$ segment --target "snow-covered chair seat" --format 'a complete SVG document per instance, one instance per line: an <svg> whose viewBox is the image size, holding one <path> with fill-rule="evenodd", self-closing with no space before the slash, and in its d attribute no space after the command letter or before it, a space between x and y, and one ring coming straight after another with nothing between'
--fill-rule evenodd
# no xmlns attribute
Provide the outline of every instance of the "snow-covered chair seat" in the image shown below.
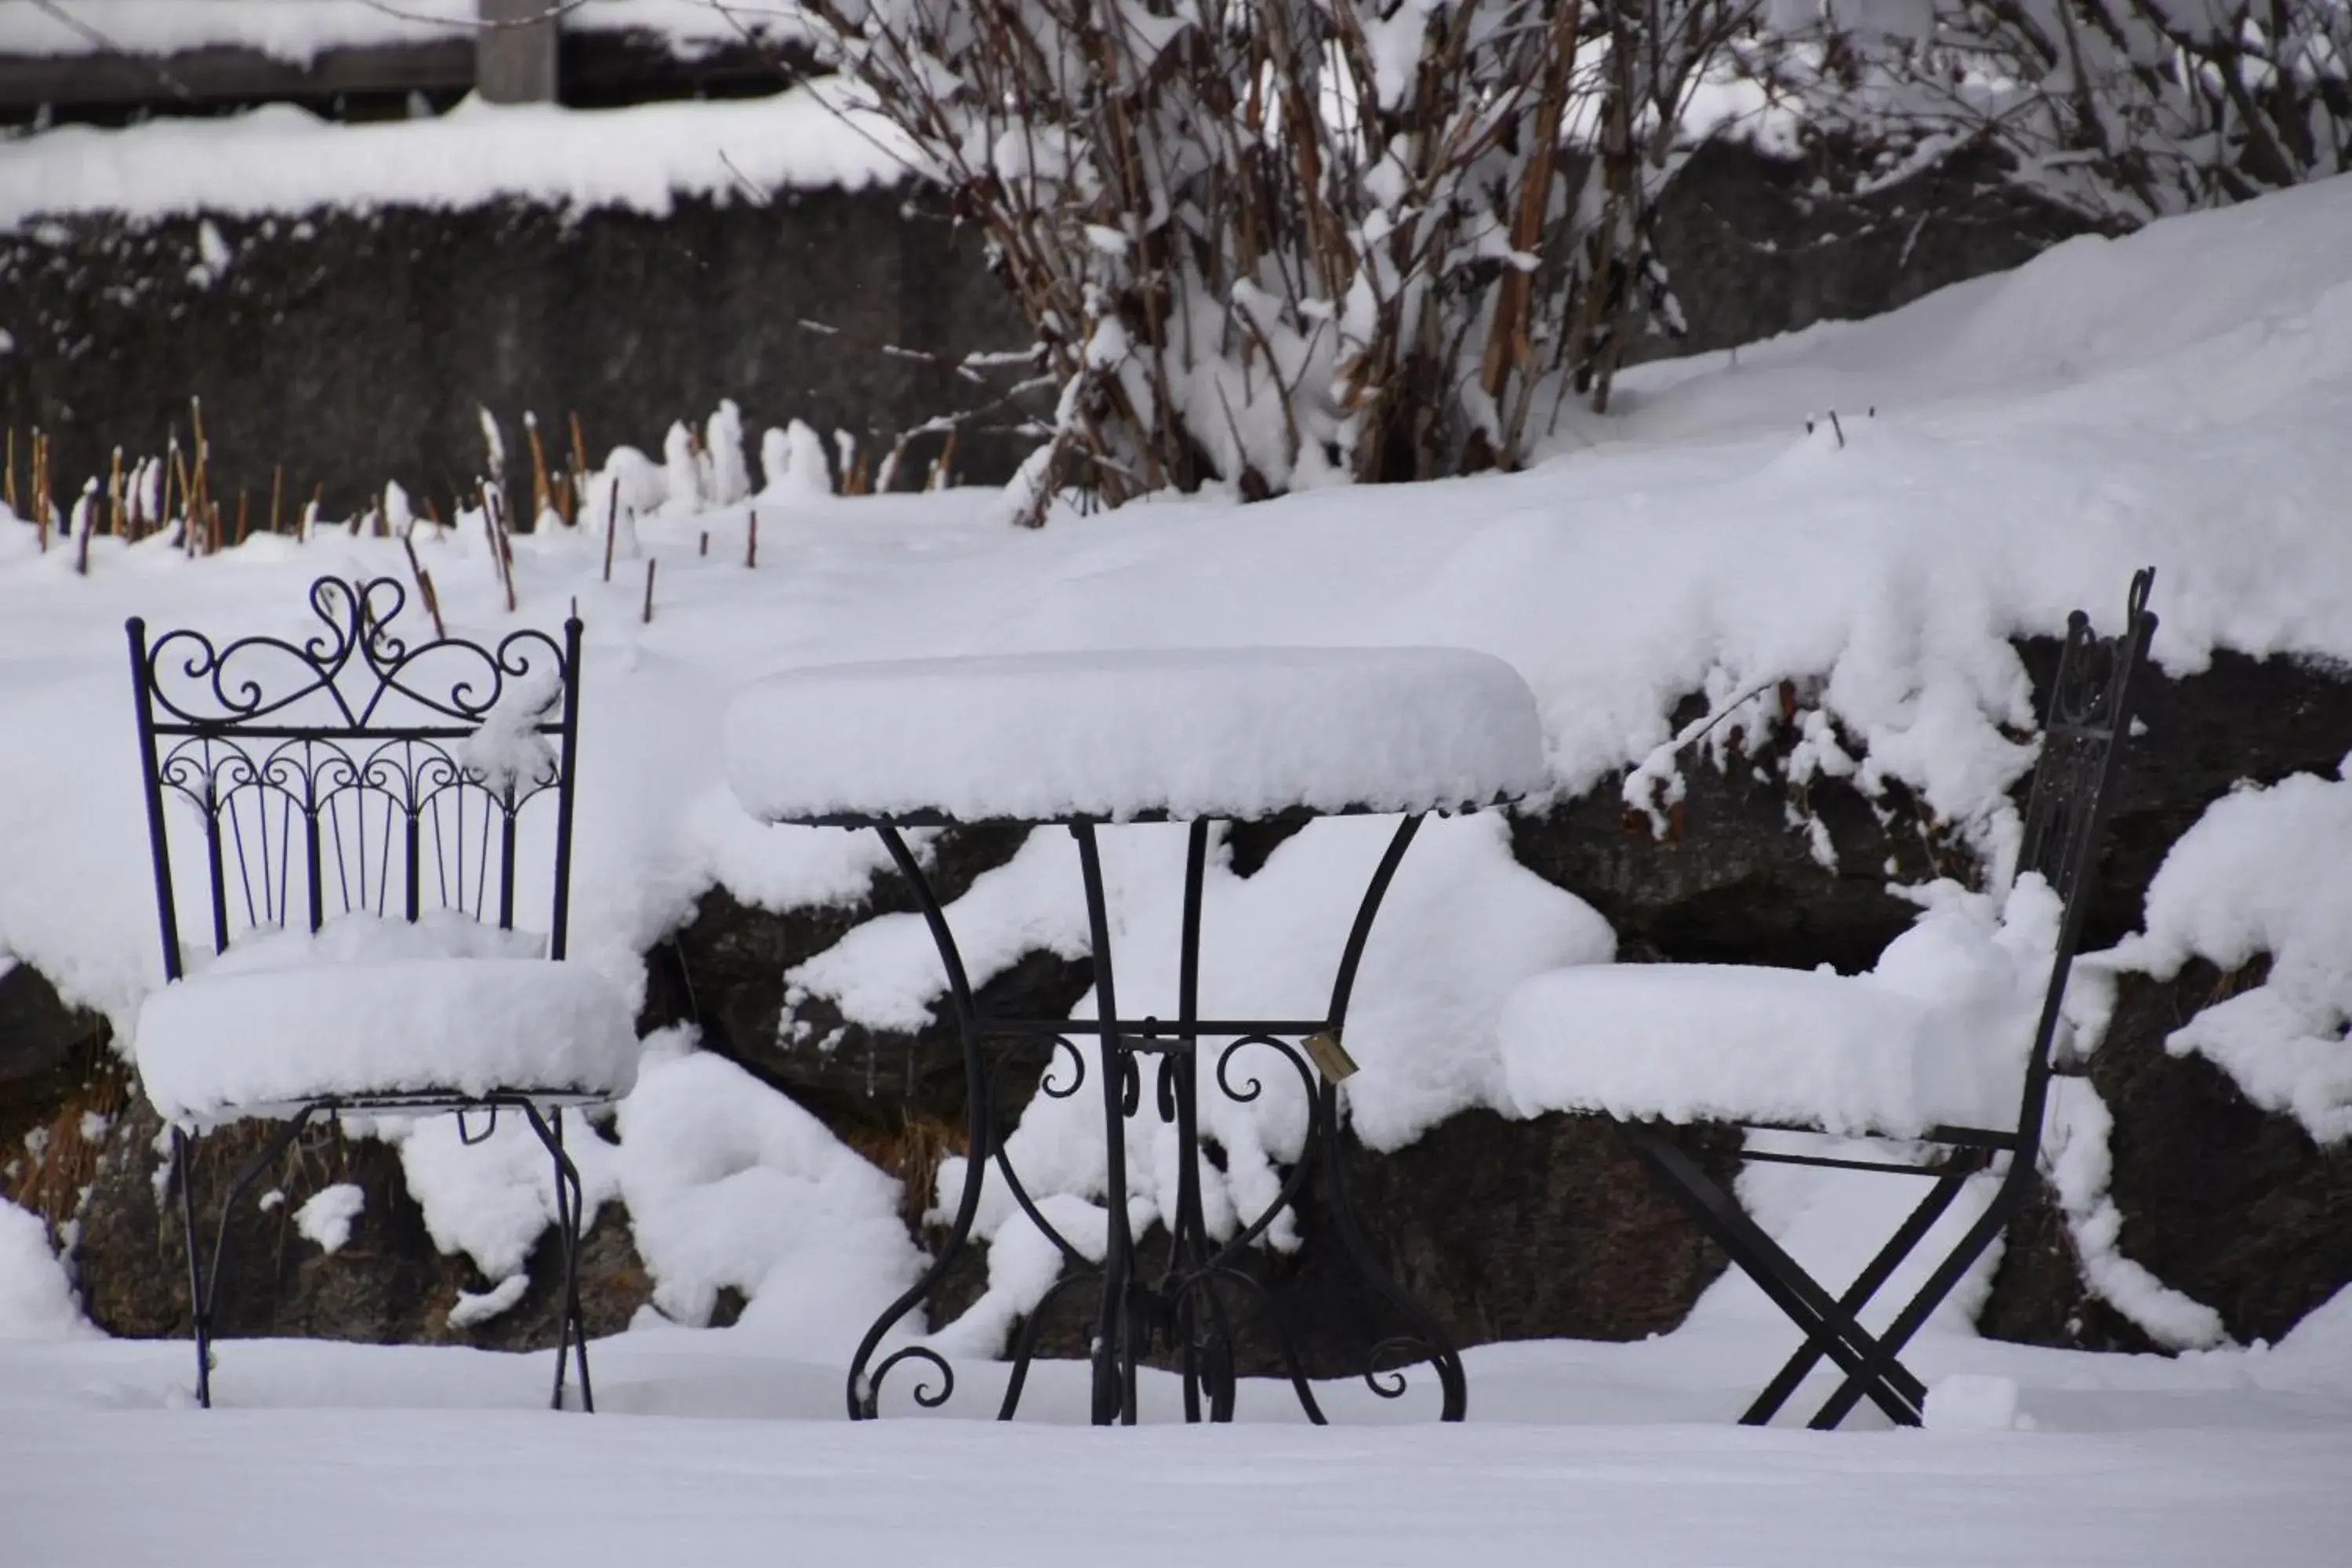
<svg viewBox="0 0 2352 1568"><path fill-rule="evenodd" d="M1533 792L1547 781L1535 698L1512 667L1486 654L1447 647L1234 647L1069 652L848 664L789 671L751 686L734 701L727 725L728 779L751 813L767 821L1132 819L1150 816L1250 818L1286 810L1421 812L1477 807Z"/></svg>
<svg viewBox="0 0 2352 1568"><path fill-rule="evenodd" d="M638 1052L629 1005L612 983L583 964L544 959L544 939L441 912L410 923L357 912L332 919L319 932L277 931L249 937L146 1001L137 1019L134 1050L143 1088L166 1121L203 1123L233 1117L292 1115L323 1101L352 1109L520 1094L543 1106L610 1101L634 1086Z"/></svg>
<svg viewBox="0 0 2352 1568"><path fill-rule="evenodd" d="M1572 1110L1671 1123L1714 1121L1808 1130L1845 1136L1920 1137L1937 1128L1994 1128L2015 1122L2038 1002L2060 911L2045 882L2029 876L2011 893L2006 921L1993 921L1989 900L1958 900L1927 914L1885 951L1874 973L1856 976L1748 965L1617 964L1564 968L1530 977L1507 997L1498 1023L1507 1089L1522 1111Z"/></svg>

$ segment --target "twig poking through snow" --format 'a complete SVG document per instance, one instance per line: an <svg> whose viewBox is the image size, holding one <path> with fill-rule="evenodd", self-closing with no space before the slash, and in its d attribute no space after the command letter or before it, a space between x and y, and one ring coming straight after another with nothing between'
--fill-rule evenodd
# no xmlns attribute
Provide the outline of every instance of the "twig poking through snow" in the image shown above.
<svg viewBox="0 0 2352 1568"><path fill-rule="evenodd" d="M409 535L403 533L402 542L423 603L434 626L436 640L446 640L446 635L433 584L428 573L422 567Z"/></svg>

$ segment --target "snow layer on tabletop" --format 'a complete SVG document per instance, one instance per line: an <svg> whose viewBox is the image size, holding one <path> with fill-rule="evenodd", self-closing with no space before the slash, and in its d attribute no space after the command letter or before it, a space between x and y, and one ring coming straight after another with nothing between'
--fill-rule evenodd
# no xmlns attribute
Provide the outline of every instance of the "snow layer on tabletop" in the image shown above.
<svg viewBox="0 0 2352 1568"><path fill-rule="evenodd" d="M1462 1107L1504 1102L1494 1009L1516 979L1552 965L1608 960L1614 937L1591 908L1511 861L1507 822L1490 813L1425 823L1397 874L1365 952L1343 1037L1362 1068L1343 1091L1357 1133L1374 1148L1397 1148ZM1397 825L1393 817L1318 819L1283 842L1251 877L1234 875L1220 845L1204 882L1200 1005L1202 1017L1319 1017L1327 1012L1342 948L1366 883ZM1222 1237L1270 1205L1281 1184L1276 1165L1297 1159L1307 1124L1301 1069L1271 1047L1209 1039L1194 1060L1204 1134L1223 1153L1199 1170L1210 1228ZM1009 864L982 876L947 912L977 985L1034 948L1084 956L1087 931L1074 847L1060 830L1037 829ZM1107 831L1103 851L1120 1013L1174 1016L1186 827L1148 823ZM891 915L868 922L787 977L798 993L824 994L855 1022L903 1031L927 1023L945 981L919 916ZM1106 1168L1099 1099L1088 1091L1034 1098L1007 1139L1006 1152L1049 1219L1082 1251L1102 1246ZM976 1229L992 1239L989 1291L959 1325L955 1342L985 1354L1055 1279L1059 1259L997 1180L986 1184ZM1139 1230L1172 1208L1179 1175L1174 1138L1148 1095L1127 1126L1129 1215ZM1076 1090L1101 1068L1084 1043L1048 1068L1055 1087ZM950 1212L960 1201L968 1166L954 1159L941 1165L935 1201ZM1286 1222L1272 1232L1277 1246L1296 1240ZM1091 994L1075 1015L1092 1015Z"/></svg>
<svg viewBox="0 0 2352 1568"><path fill-rule="evenodd" d="M747 181L762 189L857 188L899 180L908 168L894 133L845 100L838 85L825 80L754 100L647 104L611 110L570 110L550 105L491 106L472 99L447 115L413 121L354 123L327 121L285 104L215 119L161 121L122 129L65 126L12 142L0 163L0 226L37 216L104 211L142 217L200 212L249 216L387 205L463 208L515 197L577 208L617 207L662 216L681 197L735 200Z"/></svg>
<svg viewBox="0 0 2352 1568"><path fill-rule="evenodd" d="M638 1049L625 999L586 964L546 962L543 939L445 913L412 923L362 913L341 916L316 932L278 931L244 939L187 978L150 995L139 1013L133 1047L147 1094L165 1119L202 1121L332 1095L446 1089L476 1094L506 1088L624 1094L633 1080Z"/></svg>
<svg viewBox="0 0 2352 1568"><path fill-rule="evenodd" d="M88 1336L92 1331L81 1315L64 1267L51 1248L47 1226L38 1216L0 1197L0 1339L63 1339Z"/></svg>
<svg viewBox="0 0 2352 1568"><path fill-rule="evenodd" d="M772 819L942 812L960 820L1129 817L1147 813L1247 818L1291 808L1417 810L1473 805L1536 792L1548 782L1533 696L1509 665L1485 653L1440 647L1267 647L1098 651L845 664L790 672L753 686L736 700L728 719L729 783L752 815Z"/></svg>
<svg viewBox="0 0 2352 1568"><path fill-rule="evenodd" d="M1524 1116L1553 1110L1597 1111L1625 1119L1790 1122L1837 1133L1916 1136L1937 1123L1996 1128L2012 1124L2060 914L2056 898L2038 877L2022 878L1997 914L1994 900L1943 883L1912 927L1887 946L1872 972L1853 977L1758 966L1652 964L1570 968L1535 976L1516 989L1502 1008L1499 1031L1510 1102Z"/></svg>
<svg viewBox="0 0 2352 1568"><path fill-rule="evenodd" d="M2268 786L2246 786L2215 802L2169 851L2147 893L2143 931L2122 943L2101 962L2168 981L2191 959L2201 959L2228 973L2267 954L2271 965L2263 982L2205 1007L2166 1041L2173 1055L2200 1054L2223 1069L2251 1101L2268 1110L2294 1115L2318 1143L2339 1143L2352 1133L2352 778L2296 774Z"/></svg>

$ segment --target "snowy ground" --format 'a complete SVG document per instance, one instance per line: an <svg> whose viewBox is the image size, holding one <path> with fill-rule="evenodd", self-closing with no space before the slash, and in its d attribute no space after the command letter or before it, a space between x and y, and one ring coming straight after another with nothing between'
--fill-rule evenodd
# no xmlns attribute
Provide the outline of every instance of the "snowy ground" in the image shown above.
<svg viewBox="0 0 2352 1568"><path fill-rule="evenodd" d="M742 566L751 504L648 497L606 585L601 541L556 528L516 540L521 620L551 626L575 600L589 625L574 952L633 988L639 957L713 882L775 909L856 896L877 858L844 835L759 827L720 783L720 713L744 682L788 667L862 658L1197 644L1458 644L1508 660L1536 692L1553 781L1578 790L1632 763L1665 791L1706 749L1671 750L1670 704L1703 690L1731 727L1771 722L1784 679L1818 711L1800 754L1823 772L1899 779L1996 856L2015 830L2001 793L2031 760L2004 732L2033 717L2011 635L2055 632L2078 604L2112 624L2133 567L2158 566L2158 660L2191 671L2217 647L2352 658L2352 180L2113 242L2086 241L1887 319L1629 376L1623 416L1562 431L1557 457L1526 474L1374 492L1334 489L1248 509L1209 496L1009 531L982 493L837 501L786 485L760 501L759 566ZM12 1563L159 1561L192 1533L220 1561L722 1561L735 1548L1031 1563L1103 1554L1424 1561L1444 1550L1623 1562L2342 1562L2352 1512L2352 1303L2341 1298L2274 1350L2221 1345L2169 1361L2057 1355L1975 1340L1965 1289L1917 1351L1922 1374L2010 1378L2031 1429L1814 1436L1726 1429L1786 1338L1737 1280L1715 1289L1684 1331L1644 1345L1489 1347L1471 1358L1474 1429L1129 1434L834 1424L849 1340L911 1265L889 1187L784 1101L746 1091L674 1037L657 1049L608 1143L580 1146L593 1194L625 1198L663 1306L691 1321L723 1284L752 1297L738 1330L640 1329L601 1348L605 1415L589 1423L534 1414L546 1360L311 1345L224 1346L220 1413L185 1411L186 1348L68 1338L0 1345L0 1502ZM292 633L312 574L407 572L398 543L325 530L190 562L162 544L97 541L86 579L20 522L0 523L0 947L127 1026L157 973L120 637L121 617ZM1357 1125L1390 1147L1465 1105L1509 1106L1494 1024L1505 992L1533 970L1609 956L1597 916L1516 868L1492 818L1433 827L1407 861L1359 994ZM2129 963L2300 952L2197 1047L2327 1140L2345 1136L2352 908L2310 871L2352 854L2351 784L2313 780L2234 799L2174 868ZM1204 1002L1267 1001L1322 973L1380 825L1332 823L1298 835L1248 880L1217 873ZM2179 1344L2219 1338L2208 1309L2159 1291L2114 1253L2101 1107L2076 1095L2053 1120L2062 1195L2103 1293ZM520 1163L438 1159L420 1131L403 1155L437 1239L507 1279L546 1218ZM1036 840L956 909L982 975L1031 947L1082 943L1063 845ZM919 1019L940 985L919 931L876 921L794 977L882 1027ZM1759 1221L1825 1271L1856 1263L1886 1215L1803 1173L1744 1186ZM510 625L478 530L416 536L455 630L479 636ZM1139 827L1111 847L1114 921L1129 935L1168 929L1167 832ZM1083 1131L1041 1108L1015 1138L1047 1163L1056 1202L1102 1199ZM22 1331L70 1332L40 1301L51 1264L0 1228L0 1316ZM1244 1175L1284 1153L1276 1097L1216 1129ZM2011 1415L2006 1384L1957 1384L1948 1417ZM1122 999L1144 1006L1165 976L1121 964ZM1057 1368L1036 1402L1071 1416L1076 1385ZM660 561L655 620L638 621L646 556ZM1139 1161L1137 1201L1164 1175Z"/></svg>
<svg viewBox="0 0 2352 1568"><path fill-rule="evenodd" d="M1044 1420L1012 1426L916 1419L853 1426L838 1418L839 1369L780 1358L729 1331L635 1332L598 1346L599 1415L558 1415L542 1409L548 1358L273 1342L223 1347L225 1408L185 1409L186 1346L176 1343L0 1344L0 1516L8 1520L8 1563L26 1568L142 1564L715 1563L757 1559L1046 1565L1082 1562L1265 1563L1958 1564L2336 1564L2352 1527L2352 1320L2324 1343L2316 1322L2269 1353L2219 1352L2167 1363L1932 1338L1916 1359L1930 1380L1960 1368L2015 1380L2028 1429L1812 1434L1730 1426L1770 1335L1733 1326L1626 1346L1546 1344L1487 1347L1469 1356L1473 1420L1465 1429L1404 1424L1368 1397L1335 1397L1332 1429L1245 1418L1283 1414L1279 1390L1246 1387L1242 1426L1100 1432L1082 1426L1083 1378L1067 1363L1044 1367L1032 1399ZM1166 1382L1147 1387L1147 1415L1172 1414Z"/></svg>

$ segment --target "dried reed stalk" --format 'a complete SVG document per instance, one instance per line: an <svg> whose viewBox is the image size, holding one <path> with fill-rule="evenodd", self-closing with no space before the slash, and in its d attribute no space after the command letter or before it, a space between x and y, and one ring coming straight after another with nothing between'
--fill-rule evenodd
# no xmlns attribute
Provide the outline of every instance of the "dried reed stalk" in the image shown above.
<svg viewBox="0 0 2352 1568"><path fill-rule="evenodd" d="M406 557L418 588L420 597L433 624L436 639L446 639L446 634L434 585L428 572L423 568L410 539L404 534L402 541Z"/></svg>
<svg viewBox="0 0 2352 1568"><path fill-rule="evenodd" d="M168 437L167 450L168 461L165 469L161 513L155 521L159 527L177 515L184 519L187 498L186 476L184 458L174 433ZM176 488L179 513L174 513L174 493Z"/></svg>
<svg viewBox="0 0 2352 1568"><path fill-rule="evenodd" d="M614 563L618 505L619 506L617 476L609 492L603 564L603 581L607 584L611 582Z"/></svg>
<svg viewBox="0 0 2352 1568"><path fill-rule="evenodd" d="M273 465L269 521L269 531L273 535L280 532L282 489L282 464Z"/></svg>
<svg viewBox="0 0 2352 1568"><path fill-rule="evenodd" d="M45 554L48 542L50 511L47 467L47 443L46 436L36 428L33 434L33 451L32 455L33 486L32 497L39 551Z"/></svg>
<svg viewBox="0 0 2352 1568"><path fill-rule="evenodd" d="M511 551L508 544L505 524L497 491L486 482L480 491L486 520L486 530L490 544L494 565L505 593L508 613L514 614L518 607L518 598L514 578Z"/></svg>
<svg viewBox="0 0 2352 1568"><path fill-rule="evenodd" d="M190 400L192 419L192 445L194 456L189 479L190 489L184 494L193 496L193 516L199 525L210 525L211 512L208 477L208 446L202 427L200 399L192 395ZM216 531L211 543L217 548ZM194 541L192 535L190 540L192 553Z"/></svg>
<svg viewBox="0 0 2352 1568"><path fill-rule="evenodd" d="M527 439L531 460L533 493L531 516L535 525L538 518L552 509L553 496L542 445L534 414L527 410L524 418Z"/></svg>
<svg viewBox="0 0 2352 1568"><path fill-rule="evenodd" d="M21 515L16 469L16 447L14 427L10 426L5 434L5 479L0 481L0 499L13 514Z"/></svg>
<svg viewBox="0 0 2352 1568"><path fill-rule="evenodd" d="M90 540L97 522L97 481L93 479L86 482L82 496L76 509L79 520L74 531L76 555L74 570L78 575L88 576Z"/></svg>

